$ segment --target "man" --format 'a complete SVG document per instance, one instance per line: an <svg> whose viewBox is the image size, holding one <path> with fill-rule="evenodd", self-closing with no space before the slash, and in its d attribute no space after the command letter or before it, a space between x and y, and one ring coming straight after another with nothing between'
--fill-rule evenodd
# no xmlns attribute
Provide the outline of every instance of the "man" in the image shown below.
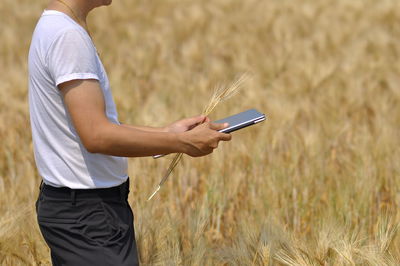
<svg viewBox="0 0 400 266"><path fill-rule="evenodd" d="M219 141L228 141L232 136L216 131L228 125L211 124L208 118L201 116L184 119L162 128L123 125L119 123L107 76L94 46L86 25L86 18L89 12L95 8L111 4L111 0L52 0L39 20L33 35L29 55L29 95L31 122L36 164L43 181L36 205L39 225L44 238L50 248L53 265L138 265L138 258L135 243L132 212L127 202L129 188L126 157L133 157L182 152L192 156L203 156L212 152L217 146Z"/></svg>

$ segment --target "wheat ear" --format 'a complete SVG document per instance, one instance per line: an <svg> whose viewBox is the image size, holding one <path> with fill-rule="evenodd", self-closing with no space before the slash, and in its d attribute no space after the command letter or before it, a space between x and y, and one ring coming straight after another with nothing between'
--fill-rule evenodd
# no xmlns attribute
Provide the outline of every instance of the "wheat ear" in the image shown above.
<svg viewBox="0 0 400 266"><path fill-rule="evenodd" d="M203 115L208 116L215 108L219 103L224 101L230 98L235 95L242 84L247 78L247 74L243 74L234 82L230 86L222 87L217 87L211 97L207 105L204 109L202 113ZM152 193L148 199L148 201L152 199L157 193L161 188L168 178L171 173L177 165L181 159L183 154L178 152L174 157L168 168L164 174L156 190Z"/></svg>

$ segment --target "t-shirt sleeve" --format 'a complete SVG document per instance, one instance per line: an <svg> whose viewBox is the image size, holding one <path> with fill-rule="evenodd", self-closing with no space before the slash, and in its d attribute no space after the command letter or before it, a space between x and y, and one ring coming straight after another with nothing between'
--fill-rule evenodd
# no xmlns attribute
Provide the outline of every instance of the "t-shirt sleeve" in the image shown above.
<svg viewBox="0 0 400 266"><path fill-rule="evenodd" d="M94 79L99 80L97 58L95 48L88 37L84 36L79 30L73 29L65 31L58 36L50 47L47 56L47 63L50 74L55 82L56 86L65 82L78 79Z"/></svg>

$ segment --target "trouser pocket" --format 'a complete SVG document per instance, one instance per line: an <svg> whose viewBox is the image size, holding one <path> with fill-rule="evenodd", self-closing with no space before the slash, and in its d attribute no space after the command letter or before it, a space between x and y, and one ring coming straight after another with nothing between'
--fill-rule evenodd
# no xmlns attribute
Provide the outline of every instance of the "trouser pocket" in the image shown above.
<svg viewBox="0 0 400 266"><path fill-rule="evenodd" d="M80 217L78 222L82 228L82 233L88 240L93 241L99 245L104 246L115 245L119 245L125 242L124 239L130 238L131 230L130 231L131 226L129 224L131 220L128 215L128 211L126 206L122 206L120 202L116 201L117 202L100 202L94 207L86 210L83 216Z"/></svg>

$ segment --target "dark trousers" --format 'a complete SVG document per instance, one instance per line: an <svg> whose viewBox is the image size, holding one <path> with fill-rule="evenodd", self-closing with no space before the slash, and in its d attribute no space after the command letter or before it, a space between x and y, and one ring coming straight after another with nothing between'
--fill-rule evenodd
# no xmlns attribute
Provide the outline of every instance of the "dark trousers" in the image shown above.
<svg viewBox="0 0 400 266"><path fill-rule="evenodd" d="M36 206L38 223L42 234L51 251L51 257L53 265L72 265L76 266L85 265L108 266L139 265L133 225L133 213L127 201L129 190L129 180L120 186L106 189L91 189L75 190L67 188L57 188L42 184Z"/></svg>

